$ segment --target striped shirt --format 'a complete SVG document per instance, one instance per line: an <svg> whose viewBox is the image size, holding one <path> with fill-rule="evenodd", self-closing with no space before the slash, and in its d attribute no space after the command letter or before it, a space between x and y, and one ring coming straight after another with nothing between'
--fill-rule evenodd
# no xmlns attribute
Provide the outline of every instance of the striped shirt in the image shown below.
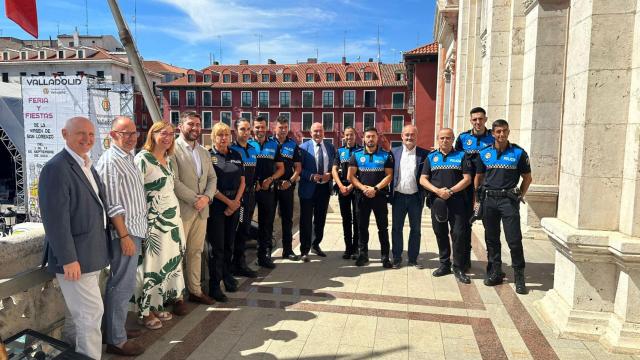
<svg viewBox="0 0 640 360"><path fill-rule="evenodd" d="M112 143L109 149L104 152L96 164L96 169L106 189L107 215L111 218L119 215L124 216L127 229L131 235L144 238L147 234L147 205L145 197L143 175L135 165L133 152L126 152Z"/></svg>

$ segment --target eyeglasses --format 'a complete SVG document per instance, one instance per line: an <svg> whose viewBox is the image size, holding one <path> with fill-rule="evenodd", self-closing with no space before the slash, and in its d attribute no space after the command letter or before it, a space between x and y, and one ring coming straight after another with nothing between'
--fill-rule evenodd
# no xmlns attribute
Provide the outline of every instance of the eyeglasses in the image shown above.
<svg viewBox="0 0 640 360"><path fill-rule="evenodd" d="M158 131L160 132L155 132L158 134L163 137L170 137L174 136L175 133L174 132L162 131Z"/></svg>
<svg viewBox="0 0 640 360"><path fill-rule="evenodd" d="M137 137L139 136L139 132L132 132L118 131L114 131L119 134L123 137L126 138Z"/></svg>

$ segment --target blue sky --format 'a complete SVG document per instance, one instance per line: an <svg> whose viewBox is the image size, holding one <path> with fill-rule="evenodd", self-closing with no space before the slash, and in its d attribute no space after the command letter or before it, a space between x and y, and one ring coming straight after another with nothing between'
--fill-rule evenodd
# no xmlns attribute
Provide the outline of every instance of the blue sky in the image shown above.
<svg viewBox="0 0 640 360"><path fill-rule="evenodd" d="M234 64L241 59L247 59L253 64L271 58L280 63L294 63L319 55L319 61L337 62L343 54L343 40L346 30L346 53L348 61L366 60L377 56L377 30L379 25L381 60L386 63L399 62L402 52L433 41L433 21L435 0L287 0L281 1L217 0L119 0L120 6L144 58L163 61L183 67L199 69L208 65L211 52L216 60ZM40 38L56 37L57 32L71 34L76 27L82 35L86 33L85 0L37 0ZM111 34L117 37L117 31L106 0L88 0L89 34ZM0 28L3 36L13 36L26 39L31 37L6 17L1 17ZM134 33L134 7L137 15L136 29ZM261 53L259 58L258 45L259 38Z"/></svg>

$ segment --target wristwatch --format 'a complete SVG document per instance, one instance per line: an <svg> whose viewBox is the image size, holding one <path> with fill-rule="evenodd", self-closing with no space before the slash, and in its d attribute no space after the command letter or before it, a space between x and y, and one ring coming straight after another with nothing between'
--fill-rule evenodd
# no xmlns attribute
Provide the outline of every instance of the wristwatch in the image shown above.
<svg viewBox="0 0 640 360"><path fill-rule="evenodd" d="M451 194L451 196L454 195L454 191L449 188L447 188L447 190L450 196Z"/></svg>
<svg viewBox="0 0 640 360"><path fill-rule="evenodd" d="M376 186L373 187L376 192L380 191L378 190L380 189Z"/></svg>

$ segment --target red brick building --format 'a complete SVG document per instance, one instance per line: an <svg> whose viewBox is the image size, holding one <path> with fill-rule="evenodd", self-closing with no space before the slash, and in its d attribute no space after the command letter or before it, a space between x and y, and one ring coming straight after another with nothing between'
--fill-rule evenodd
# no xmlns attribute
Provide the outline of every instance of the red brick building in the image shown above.
<svg viewBox="0 0 640 360"><path fill-rule="evenodd" d="M324 124L326 138L339 146L344 126L354 126L360 137L365 127L374 126L393 146L398 144L403 125L412 123L412 118L407 109L409 97L404 64L382 64L374 62L344 63L316 63L312 61L302 64L282 65L271 62L265 65L213 65L200 71L189 70L186 76L158 86L162 89L162 106L164 120L177 123L180 112L190 110L198 112L202 117L204 130L202 144L210 144L210 129L215 122L222 121L230 125L237 119L242 117L253 119L257 116L267 117L272 130L274 120L280 115L289 117L292 132L305 138L310 137L309 128L313 122L320 122Z"/></svg>

